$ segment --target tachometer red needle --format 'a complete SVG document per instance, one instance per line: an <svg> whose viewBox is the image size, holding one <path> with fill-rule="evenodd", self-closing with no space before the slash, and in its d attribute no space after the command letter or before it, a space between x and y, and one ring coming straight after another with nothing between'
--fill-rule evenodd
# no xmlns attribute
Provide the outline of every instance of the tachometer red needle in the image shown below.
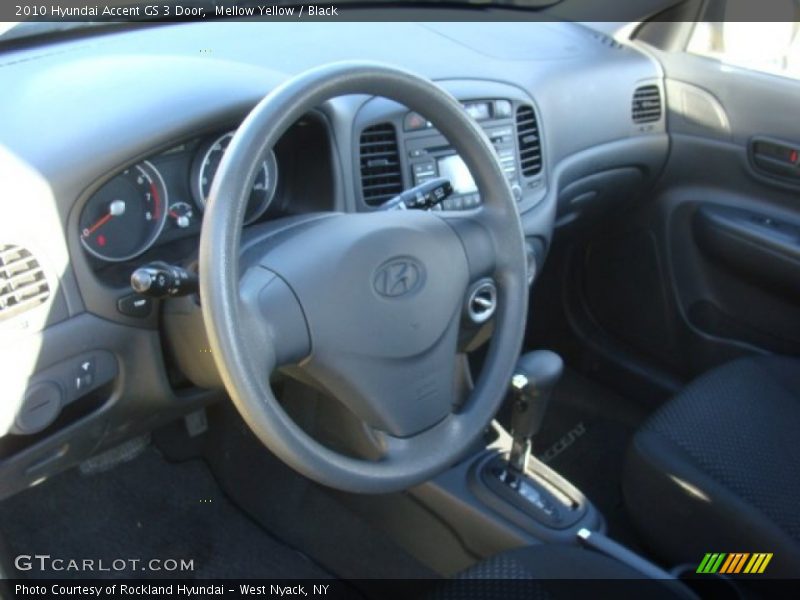
<svg viewBox="0 0 800 600"><path fill-rule="evenodd" d="M109 212L98 220L95 224L83 230L82 234L82 238L87 238L99 228L109 221L112 217L122 215L125 213L126 207L124 200L113 200L109 206Z"/></svg>
<svg viewBox="0 0 800 600"><path fill-rule="evenodd" d="M83 238L87 238L99 228L110 220L114 215L110 212L101 218L89 228L84 229L82 236Z"/></svg>

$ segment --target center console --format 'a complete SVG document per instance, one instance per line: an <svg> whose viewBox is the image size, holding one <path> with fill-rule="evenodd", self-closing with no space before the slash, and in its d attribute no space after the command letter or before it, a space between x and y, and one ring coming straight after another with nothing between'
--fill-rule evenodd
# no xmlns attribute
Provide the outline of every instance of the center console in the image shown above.
<svg viewBox="0 0 800 600"><path fill-rule="evenodd" d="M553 353L537 351L521 358L509 392L513 410L510 433L495 422L490 443L478 443L473 454L441 475L410 491L416 502L454 533L459 545L472 555L488 556L511 547L541 543L576 543L578 531L601 532L605 527L602 515L575 486L530 454L531 438L537 433L552 390L561 375L562 360ZM369 211L390 205L407 190L446 178L453 191L442 203L431 203L430 210L467 211L480 207L483 201L467 166L450 143L424 115L385 98L371 98L362 105L355 122L354 156L357 210ZM465 112L482 128L495 151L521 214L533 208L545 197L547 185L547 157L538 110L528 94L510 85L484 81L452 81L439 83L459 100ZM537 237L526 238L530 282L543 255L543 246ZM412 538L408 542L417 552L427 553L426 545Z"/></svg>
<svg viewBox="0 0 800 600"><path fill-rule="evenodd" d="M556 354L545 349L524 354L518 361L510 386L511 402L510 441L502 454L488 457L476 465L472 474L471 485L477 496L496 511L513 520L517 513L522 512L544 530L562 530L584 525L590 507L578 490L531 455L532 440L539 432L555 388L563 372L563 360ZM504 433L498 430L498 438Z"/></svg>
<svg viewBox="0 0 800 600"><path fill-rule="evenodd" d="M512 436L496 421L492 426L492 441L487 445L476 448L472 457L459 463L430 481L410 491L412 496L452 530L456 532L460 544L473 556L488 557L511 548L541 544L578 544L578 533L584 529L594 532L605 532L606 526L603 516L589 499L575 486L547 465L533 457L527 463L525 472L512 487L507 479L508 458L513 443Z"/></svg>
<svg viewBox="0 0 800 600"><path fill-rule="evenodd" d="M603 516L588 498L568 480L531 454L531 441L537 434L562 372L563 364L559 356L551 352L541 350L525 354L518 360L506 400L511 407L511 417L508 423L509 431L497 421L493 422L487 437L477 443L471 456L453 466L442 474L411 491L412 497L455 533L459 544L472 556L487 557L514 547L542 544L578 545L582 532L601 537L606 528Z"/></svg>

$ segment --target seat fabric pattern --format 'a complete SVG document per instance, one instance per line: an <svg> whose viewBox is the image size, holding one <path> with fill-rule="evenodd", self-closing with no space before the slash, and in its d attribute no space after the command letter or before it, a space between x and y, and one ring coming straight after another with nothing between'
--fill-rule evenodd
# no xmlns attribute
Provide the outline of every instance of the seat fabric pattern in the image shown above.
<svg viewBox="0 0 800 600"><path fill-rule="evenodd" d="M628 512L648 548L668 564L697 563L706 552L774 552L769 575L797 577L800 572L800 359L762 356L740 359L713 370L696 380L656 412L636 433L628 453L623 478L623 491Z"/></svg>
<svg viewBox="0 0 800 600"><path fill-rule="evenodd" d="M645 596L649 600L671 600L692 598L685 587L676 582L646 579L641 573L622 563L596 552L573 545L540 544L507 551L481 561L437 588L431 598L435 600L555 600L581 598L596 598L639 599Z"/></svg>
<svg viewBox="0 0 800 600"><path fill-rule="evenodd" d="M796 540L800 541L800 361L786 358L758 358L735 361L699 379L654 415L644 426L645 430L661 435L685 451L698 468L747 502L760 510Z"/></svg>

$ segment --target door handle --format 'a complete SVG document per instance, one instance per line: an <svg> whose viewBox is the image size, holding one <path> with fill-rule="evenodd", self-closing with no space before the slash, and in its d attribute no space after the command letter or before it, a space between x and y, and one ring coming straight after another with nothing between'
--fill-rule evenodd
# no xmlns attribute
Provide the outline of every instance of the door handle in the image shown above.
<svg viewBox="0 0 800 600"><path fill-rule="evenodd" d="M750 154L753 165L757 170L767 174L800 181L800 144L793 144L768 138L754 138L750 143Z"/></svg>

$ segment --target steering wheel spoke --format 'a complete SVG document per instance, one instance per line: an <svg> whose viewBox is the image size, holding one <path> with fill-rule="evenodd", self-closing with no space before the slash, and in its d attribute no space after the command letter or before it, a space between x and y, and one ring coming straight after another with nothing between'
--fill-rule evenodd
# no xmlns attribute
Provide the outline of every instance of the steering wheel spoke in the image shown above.
<svg viewBox="0 0 800 600"><path fill-rule="evenodd" d="M482 208L477 211L469 213L459 212L442 212L434 213L454 230L460 239L464 249L468 264L470 282L476 282L483 278L493 276L498 266L496 247L489 230L485 226L484 221L486 214L486 210Z"/></svg>
<svg viewBox="0 0 800 600"><path fill-rule="evenodd" d="M301 306L289 286L277 274L261 266L253 266L246 271L240 281L240 296L243 309L242 316L244 339L251 347L253 354L257 356L260 350L268 346L272 350L269 354L269 367L273 368L298 363L311 353L311 340Z"/></svg>
<svg viewBox="0 0 800 600"><path fill-rule="evenodd" d="M370 427L401 438L408 438L435 425L451 413L457 403L456 384L456 369L459 314L454 314L447 328L431 347L419 353L392 356L342 352L322 357L314 357L303 367L305 372L316 380Z"/></svg>

